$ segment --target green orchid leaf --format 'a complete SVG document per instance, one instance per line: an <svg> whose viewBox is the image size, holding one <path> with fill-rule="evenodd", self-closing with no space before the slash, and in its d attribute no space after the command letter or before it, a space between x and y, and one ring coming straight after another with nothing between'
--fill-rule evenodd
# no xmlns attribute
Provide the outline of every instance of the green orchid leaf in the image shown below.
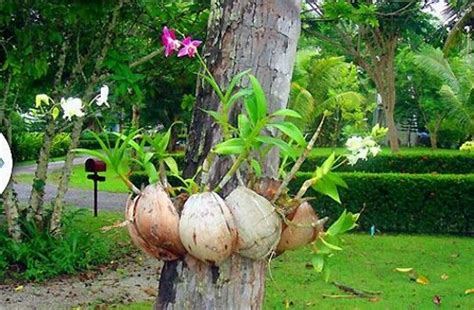
<svg viewBox="0 0 474 310"><path fill-rule="evenodd" d="M302 119L302 115L297 112L293 110L289 109L280 109L270 115L276 117L276 116L291 117L295 118Z"/></svg>
<svg viewBox="0 0 474 310"><path fill-rule="evenodd" d="M262 177L263 175L262 168L260 164L257 160L253 159L251 161L251 166L257 177Z"/></svg>
<svg viewBox="0 0 474 310"><path fill-rule="evenodd" d="M250 122L246 115L243 114L239 114L238 119L238 125L239 133L241 138L245 138L249 136L251 134L252 130Z"/></svg>
<svg viewBox="0 0 474 310"><path fill-rule="evenodd" d="M230 82L228 87L224 96L224 103L226 103L228 108L231 104L230 99L232 95L232 93L235 87L241 80L241 79L251 71L252 70L248 69L234 76Z"/></svg>
<svg viewBox="0 0 474 310"><path fill-rule="evenodd" d="M267 114L267 107L268 107L267 103L266 96L260 83L256 77L250 74L249 75L249 79L251 83L255 96L255 100L257 111L257 118L259 119L263 119Z"/></svg>
<svg viewBox="0 0 474 310"><path fill-rule="evenodd" d="M245 151L246 145L244 140L240 138L233 138L216 145L214 148L214 152L218 154L227 155L235 154L239 154Z"/></svg>
<svg viewBox="0 0 474 310"><path fill-rule="evenodd" d="M167 157L163 159L163 160L168 167L172 175L179 175L179 171L178 166L174 158L172 157Z"/></svg>
<svg viewBox="0 0 474 310"><path fill-rule="evenodd" d="M278 147L282 152L282 155L287 156L288 156L293 159L296 159L298 155L298 152L288 144L283 141L279 139L268 136L260 136L255 139L260 142Z"/></svg>
<svg viewBox="0 0 474 310"><path fill-rule="evenodd" d="M250 121L254 127L257 123L259 119L258 117L258 113L255 96L248 96L250 97L246 97L244 101L244 106Z"/></svg>
<svg viewBox="0 0 474 310"><path fill-rule="evenodd" d="M290 122L283 122L279 123L271 124L267 125L270 127L274 127L278 129L292 139L300 146L306 146L306 142L302 132L301 131L296 125Z"/></svg>

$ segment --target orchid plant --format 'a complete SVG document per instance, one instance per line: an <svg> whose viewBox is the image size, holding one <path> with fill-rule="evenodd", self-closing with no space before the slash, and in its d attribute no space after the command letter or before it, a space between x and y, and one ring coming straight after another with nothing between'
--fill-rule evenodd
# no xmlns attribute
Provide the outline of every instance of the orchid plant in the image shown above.
<svg viewBox="0 0 474 310"><path fill-rule="evenodd" d="M283 180L272 200L284 221L291 225L286 219L286 214L292 213L310 187L316 191L331 198L337 202L341 203L337 187L347 187L347 183L333 171L344 164L354 165L360 160L366 160L370 156L375 156L382 150L376 141L386 134L387 129L376 125L369 134L364 137L357 136L349 138L346 144L348 153L336 157L335 153L331 154L320 167L316 168L311 178L304 183L294 198L290 198L286 193L286 187L310 153L318 137L325 119L325 114L317 130L308 142L301 131L291 122L283 120L288 117L301 118L298 112L285 108L268 115L268 104L263 90L257 78L246 71L234 76L226 90L222 90L208 69L196 48L202 43L187 36L182 42L177 39L174 31L164 27L162 41L165 47L165 56L168 57L176 51L179 57L188 56L192 58L197 56L204 70L203 78L211 85L221 102L218 111L206 111L220 126L222 130L223 141L215 146L204 162L202 181L206 181L206 173L215 155L231 156L234 162L231 167L214 190L220 191L238 170L245 161L258 177L262 176L260 160L263 160L272 147L279 147L283 159L280 168L280 176L283 176ZM316 271L323 273L327 281L330 269L327 261L340 249L341 240L339 236L356 227L360 213L355 214L344 211L337 221L333 223L327 231L321 235L313 245L314 254L313 265ZM238 115L236 125L231 124L229 120L229 114L234 104L242 98L245 112ZM248 78L250 86L234 92L236 86L244 77ZM285 138L269 135L270 129L277 129ZM293 160L293 166L290 172L284 171ZM200 189L209 190L208 186Z"/></svg>
<svg viewBox="0 0 474 310"><path fill-rule="evenodd" d="M126 166L127 162L135 162L147 173L150 183L159 183L172 195L176 195L176 191L184 191L191 194L200 191L220 191L235 174L239 175L239 170L243 164L247 164L255 178L250 177L245 181L238 177L240 183L247 182L246 186L251 187L262 174L262 162L273 147L277 147L283 159L280 171L283 179L272 199L277 211L288 225L293 225L286 218L304 199L305 192L311 187L316 191L331 198L340 203L338 187L347 187L346 183L333 171L344 164L354 165L358 160L366 160L370 156L376 156L381 150L376 141L386 134L386 129L375 126L370 133L364 137L351 137L346 144L349 153L336 157L335 153L331 154L320 167L316 168L311 178L307 179L296 195L292 198L287 192L287 185L295 176L304 160L308 157L320 133L326 114L315 132L309 140L303 134L288 118L301 118L300 114L290 109L281 109L269 114L267 98L258 79L247 70L236 75L226 88L220 87L197 50L202 42L189 36L178 41L174 30L164 27L161 38L166 58L176 53L178 57L198 58L203 68L203 73L198 74L212 87L220 101L219 109L206 111L220 127L222 134L222 141L214 146L193 178L185 179L181 176L177 163L167 151L171 133L171 126L165 133L150 137L138 130L126 136L119 134L114 147L96 135L103 152L80 149L76 151L100 158L111 166L132 191L139 195L140 191L128 178ZM315 252L313 263L316 270L329 276L327 260L336 252L340 250L340 235L354 228L359 215L344 211L338 220L312 244ZM230 156L233 164L215 187L211 189L207 177L210 167L216 156ZM64 118L83 117L81 102L73 98L63 101ZM235 105L239 100L243 102L244 113L238 115L236 124L232 123L229 116ZM91 100L99 106L107 103L108 88L103 88L100 95ZM182 182L182 186L173 187L168 184L167 174ZM36 99L46 103L53 101L48 97L40 97ZM201 187L194 181L200 173ZM130 150L134 150L136 156L130 157ZM291 171L285 171L293 163ZM57 117L58 112L52 112Z"/></svg>

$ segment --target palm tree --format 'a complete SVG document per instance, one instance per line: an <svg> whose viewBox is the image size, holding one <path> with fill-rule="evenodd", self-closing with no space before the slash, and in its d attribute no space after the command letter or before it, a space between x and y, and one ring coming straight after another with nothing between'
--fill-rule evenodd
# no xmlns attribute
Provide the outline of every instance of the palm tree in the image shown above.
<svg viewBox="0 0 474 310"><path fill-rule="evenodd" d="M358 126L365 124L365 111L368 107L366 98L359 91L359 83L357 77L357 69L353 64L344 62L344 57L327 57L321 58L313 51L305 50L298 52L290 95L290 106L301 114L303 118L298 120L294 119L295 124L303 130L307 131L311 131L315 129L324 111L328 111L332 113L332 121L327 125L332 126L331 130L332 134L330 138L333 145L337 144L343 125L348 123L352 123Z"/></svg>
<svg viewBox="0 0 474 310"><path fill-rule="evenodd" d="M441 49L426 45L415 57L415 62L421 70L430 76L435 77L441 80L442 84L438 92L443 102L437 104L446 104L447 115L457 121L460 129L464 130L468 136L472 136L474 132L474 55L470 51L466 51L459 56L446 58ZM437 132L441 126L441 120L429 128L432 139L432 145L436 145Z"/></svg>
<svg viewBox="0 0 474 310"><path fill-rule="evenodd" d="M472 26L474 23L474 2L471 0L447 0L448 7L442 12L445 17L446 26L450 29L446 40L444 46L443 51L447 56L451 49L459 42L462 37L462 33L466 30L465 27L470 25L470 29L466 31L472 31Z"/></svg>

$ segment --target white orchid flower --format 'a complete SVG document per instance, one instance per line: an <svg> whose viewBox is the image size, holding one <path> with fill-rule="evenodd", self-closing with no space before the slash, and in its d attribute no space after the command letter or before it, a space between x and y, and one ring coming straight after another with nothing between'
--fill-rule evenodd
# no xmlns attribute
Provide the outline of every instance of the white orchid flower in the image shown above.
<svg viewBox="0 0 474 310"><path fill-rule="evenodd" d="M103 85L100 90L100 94L91 100L91 105L94 101L99 107L103 105L110 107L108 103L109 88L107 85Z"/></svg>
<svg viewBox="0 0 474 310"><path fill-rule="evenodd" d="M60 102L61 108L62 108L64 113L63 118L66 119L71 120L73 116L81 117L84 116L84 112L82 110L83 106L82 105L82 100L79 98L75 98L69 97L66 101L63 97Z"/></svg>
<svg viewBox="0 0 474 310"><path fill-rule="evenodd" d="M369 150L373 157L377 156L381 151L381 149L379 145L375 145L377 146L370 147Z"/></svg>
<svg viewBox="0 0 474 310"><path fill-rule="evenodd" d="M363 139L361 137L357 136L352 136L354 137L351 137L347 140L346 145L347 149L351 152L358 152L358 150L364 147Z"/></svg>

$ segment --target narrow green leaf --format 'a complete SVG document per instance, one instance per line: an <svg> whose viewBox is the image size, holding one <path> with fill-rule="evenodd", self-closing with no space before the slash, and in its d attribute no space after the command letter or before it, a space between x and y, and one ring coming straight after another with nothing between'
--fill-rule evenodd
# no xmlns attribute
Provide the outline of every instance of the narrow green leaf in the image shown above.
<svg viewBox="0 0 474 310"><path fill-rule="evenodd" d="M321 167L322 171L322 172L324 175L328 173L331 170L335 160L335 152L332 152L330 156L325 160Z"/></svg>
<svg viewBox="0 0 474 310"><path fill-rule="evenodd" d="M255 98L255 96L250 96L246 98L245 97L244 103L245 109L251 122L254 126L257 124L258 120L258 112L256 103Z"/></svg>
<svg viewBox="0 0 474 310"><path fill-rule="evenodd" d="M248 73L252 70L248 69L234 76L229 85L224 96L224 102L227 103L228 107L231 103L229 101L231 97L233 91L235 87L240 81L243 77L244 76L248 74Z"/></svg>
<svg viewBox="0 0 474 310"><path fill-rule="evenodd" d="M267 136L260 136L256 138L257 141L271 145L278 147L281 151L282 151L283 155L288 156L294 159L298 156L298 152L285 142L279 139Z"/></svg>
<svg viewBox="0 0 474 310"><path fill-rule="evenodd" d="M241 138L245 138L249 136L251 134L252 130L251 125L249 120L245 114L239 114L238 117L238 127L240 135Z"/></svg>
<svg viewBox="0 0 474 310"><path fill-rule="evenodd" d="M249 78L253 88L255 96L255 100L257 108L257 115L258 119L260 119L264 118L267 114L267 103L266 96L262 88L260 83L256 77L250 74L249 73Z"/></svg>
<svg viewBox="0 0 474 310"><path fill-rule="evenodd" d="M168 167L172 175L179 175L179 171L178 166L174 158L172 157L167 157L163 159L165 163Z"/></svg>
<svg viewBox="0 0 474 310"><path fill-rule="evenodd" d="M273 116L277 116L292 117L300 119L302 119L302 115L297 112L293 110L289 109L281 109L271 114Z"/></svg>
<svg viewBox="0 0 474 310"><path fill-rule="evenodd" d="M214 90L218 96L221 102L225 102L225 98L220 88L217 83L216 83L214 79L212 79L209 77L205 75L201 74L198 74L207 81L211 86Z"/></svg>
<svg viewBox="0 0 474 310"><path fill-rule="evenodd" d="M242 97L246 97L251 95L253 94L253 90L251 89L241 89L230 97L227 103L227 109L229 109L236 101Z"/></svg>
<svg viewBox="0 0 474 310"><path fill-rule="evenodd" d="M219 154L226 155L235 154L239 154L245 151L245 142L243 139L239 138L233 138L216 145L214 148L214 152Z"/></svg>
<svg viewBox="0 0 474 310"><path fill-rule="evenodd" d="M296 141L296 143L300 146L306 146L306 142L302 132L301 131L296 125L290 122L283 122L279 123L271 124L267 125L270 127L274 127L278 129L292 139Z"/></svg>
<svg viewBox="0 0 474 310"><path fill-rule="evenodd" d="M336 251L342 251L342 248L339 247L328 242L321 237L320 239L324 245L325 245L329 248Z"/></svg>
<svg viewBox="0 0 474 310"><path fill-rule="evenodd" d="M260 164L257 160L253 159L252 158L251 163L252 168L254 171L256 176L258 177L262 177L263 173L262 172L262 168Z"/></svg>

